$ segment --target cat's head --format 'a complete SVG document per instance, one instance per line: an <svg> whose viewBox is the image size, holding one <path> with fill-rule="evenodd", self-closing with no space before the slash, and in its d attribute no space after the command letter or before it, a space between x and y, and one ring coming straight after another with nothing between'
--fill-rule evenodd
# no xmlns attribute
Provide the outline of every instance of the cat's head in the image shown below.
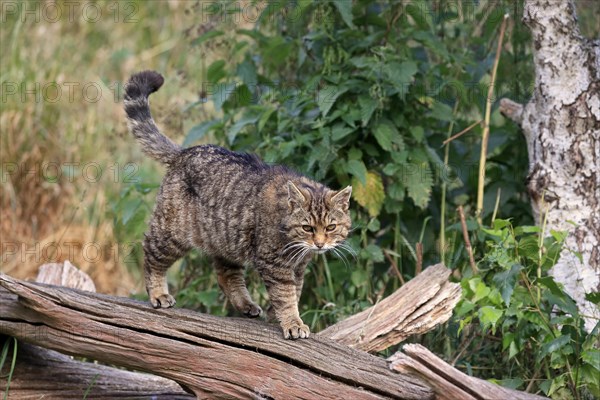
<svg viewBox="0 0 600 400"><path fill-rule="evenodd" d="M351 220L349 212L349 202L352 190L351 185L337 192L320 185L316 186L299 184L287 181L289 215L286 222L287 236L291 239L287 246L290 250L301 249L318 253L322 253L340 246L348 246L343 244L351 228Z"/></svg>

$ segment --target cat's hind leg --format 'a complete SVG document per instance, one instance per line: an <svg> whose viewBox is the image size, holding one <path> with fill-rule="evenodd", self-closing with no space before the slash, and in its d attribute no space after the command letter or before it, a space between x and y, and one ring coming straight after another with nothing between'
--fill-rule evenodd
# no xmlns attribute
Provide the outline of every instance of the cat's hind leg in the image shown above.
<svg viewBox="0 0 600 400"><path fill-rule="evenodd" d="M217 277L219 285L229 300L236 309L247 317L254 318L260 316L262 310L251 298L245 283L244 274L244 267L229 262L219 257L215 257L214 261L214 265L217 272Z"/></svg>
<svg viewBox="0 0 600 400"><path fill-rule="evenodd" d="M145 235L143 244L144 256L144 264L145 282L150 301L154 308L169 308L175 305L175 300L173 296L169 294L166 276L168 268L177 260L187 253L189 249L171 235L157 228L157 225L151 223L149 231Z"/></svg>

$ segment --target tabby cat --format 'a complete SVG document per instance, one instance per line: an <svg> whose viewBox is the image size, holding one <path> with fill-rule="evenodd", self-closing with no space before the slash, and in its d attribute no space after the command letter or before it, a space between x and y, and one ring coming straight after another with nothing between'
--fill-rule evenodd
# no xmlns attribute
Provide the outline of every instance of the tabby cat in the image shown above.
<svg viewBox="0 0 600 400"><path fill-rule="evenodd" d="M321 253L343 247L351 225L348 208L352 187L334 191L285 167L268 165L253 155L234 152L210 144L183 149L161 133L152 118L147 97L162 86L164 79L158 72L144 71L133 75L125 86L124 104L130 130L141 145L144 153L167 165L167 171L157 195L156 204L143 242L145 281L151 303L156 308L170 308L176 301L168 292L166 272L171 265L194 247L213 257L219 285L234 307L248 317L258 317L263 311L251 298L244 281L244 265L252 264L259 273L266 286L275 318L279 321L284 337L293 339L309 337L309 329L299 317L298 306L305 269L313 253Z"/></svg>

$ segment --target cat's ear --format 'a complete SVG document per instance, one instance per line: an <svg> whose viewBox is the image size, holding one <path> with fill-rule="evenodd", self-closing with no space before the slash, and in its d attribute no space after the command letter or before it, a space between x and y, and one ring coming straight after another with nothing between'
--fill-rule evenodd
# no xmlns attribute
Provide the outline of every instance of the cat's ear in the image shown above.
<svg viewBox="0 0 600 400"><path fill-rule="evenodd" d="M288 203L291 209L297 208L301 208L307 203L307 198L302 192L292 181L287 181L288 191Z"/></svg>
<svg viewBox="0 0 600 400"><path fill-rule="evenodd" d="M348 186L340 191L334 192L333 191L330 201L333 206L338 207L344 211L347 211L349 208L349 203L352 191L352 187Z"/></svg>

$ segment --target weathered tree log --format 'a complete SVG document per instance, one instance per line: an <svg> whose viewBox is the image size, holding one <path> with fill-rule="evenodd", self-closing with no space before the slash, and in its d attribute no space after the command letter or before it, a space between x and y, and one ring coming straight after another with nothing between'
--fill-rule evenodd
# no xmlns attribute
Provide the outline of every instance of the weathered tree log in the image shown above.
<svg viewBox="0 0 600 400"><path fill-rule="evenodd" d="M403 345L403 352L398 352L389 358L390 368L402 373L416 372L421 376L433 387L438 399L457 400L502 400L506 399L519 400L539 400L545 398L535 395L505 388L483 380L469 376L454 368L448 364L424 347L418 344Z"/></svg>
<svg viewBox="0 0 600 400"><path fill-rule="evenodd" d="M19 281L0 274L0 326L0 333L15 337L26 342L55 350L137 370L150 372L174 380L193 391L200 398L289 398L312 399L316 398L365 399L397 398L402 399L433 399L433 391L419 378L406 374L397 374L389 369L385 360L320 337L296 341L284 340L278 327L257 321L235 318L221 318L181 309L155 310L148 304L137 301L69 289Z"/></svg>
<svg viewBox="0 0 600 400"><path fill-rule="evenodd" d="M62 263L50 263L44 264L40 267L36 278L36 282L77 289L93 292L96 292L95 284L89 275L75 267L70 261L67 260Z"/></svg>
<svg viewBox="0 0 600 400"><path fill-rule="evenodd" d="M176 383L170 380L152 375L126 371L93 363L77 361L68 356L49 350L25 343L19 341L18 350L18 357L10 384L9 399L42 399L81 400L87 392L87 399L112 399L116 398L155 399L187 399L195 399L194 395L187 393ZM7 384L7 376L0 376L0 388L5 388Z"/></svg>
<svg viewBox="0 0 600 400"><path fill-rule="evenodd" d="M350 398L469 399L513 399L536 400L540 397L510 390L463 374L419 345L404 346L406 354L398 353L387 361L333 342L323 335L295 342L283 340L277 327L246 319L219 318L183 310L154 310L148 305L135 301L45 285L21 282L0 273L0 332L21 339L19 358L10 393L17 398L39 398L40 392L48 399L81 398L89 387L88 398L163 398L184 399L192 397L168 377L194 392L198 398ZM400 293L409 298L407 303L396 297L397 302L384 301L366 311L376 320L363 320L354 333L344 322L340 323L347 335L341 339L354 337L357 331L383 333L368 336L378 343L394 343L405 336L392 331L405 326L408 331L419 332L435 325L434 321L447 319L447 312L434 310L453 307L461 288L447 282L448 272L441 264L427 269ZM23 341L133 369L153 372L159 377L76 361L64 355L28 344ZM60 274L50 273L51 281L80 286L85 282L73 266L66 265ZM407 308L412 311L392 313L387 316L400 316L399 321L382 322L376 308L376 307ZM427 282L439 289L427 292ZM421 289L424 299L412 299ZM369 345L363 334L361 346ZM0 385L5 384L6 378L0 378Z"/></svg>
<svg viewBox="0 0 600 400"><path fill-rule="evenodd" d="M591 331L600 318L600 309L585 299L585 294L600 290L600 173L598 169L600 162L600 41L592 41L581 36L578 26L574 0L525 0L523 21L532 32L535 73L535 85L533 96L525 106L506 99L501 100L500 111L521 126L527 142L529 161L528 189L537 225L545 224L547 235L552 230L569 232L559 259L550 272L554 277L576 301L585 319L587 331Z"/></svg>
<svg viewBox="0 0 600 400"><path fill-rule="evenodd" d="M451 271L442 264L437 264L427 268L420 274L400 288L395 292L375 305L324 330L319 335L361 350L372 352L380 351L400 342L413 335L425 333L437 325L447 321L450 317L455 306L460 299L461 293L460 284L448 282Z"/></svg>
<svg viewBox="0 0 600 400"><path fill-rule="evenodd" d="M50 397L63 400L74 399L80 400L86 392L89 399L131 398L142 399L187 399L196 398L192 394L186 393L175 381L152 375L128 371L92 363L77 361L70 357L51 350L21 342L18 346L17 358L10 385L10 398L21 399L37 399ZM57 285L94 292L96 287L89 276L68 261L62 263L50 263L40 266L36 282ZM8 386L8 374L4 375L0 374L0 388Z"/></svg>

